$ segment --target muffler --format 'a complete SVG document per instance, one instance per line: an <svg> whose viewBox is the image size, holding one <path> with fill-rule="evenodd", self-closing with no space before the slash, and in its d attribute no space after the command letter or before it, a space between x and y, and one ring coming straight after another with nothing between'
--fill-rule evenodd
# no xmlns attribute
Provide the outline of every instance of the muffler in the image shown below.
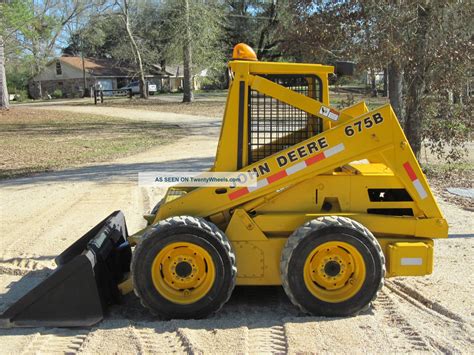
<svg viewBox="0 0 474 355"><path fill-rule="evenodd" d="M90 326L102 320L107 306L119 302L121 295L117 285L127 277L130 270L131 248L127 241L128 234L124 216L121 211L115 211L55 258L55 262L58 266L51 275L8 308L0 317L0 327L4 328L17 327L37 327L41 326L66 327Z"/></svg>

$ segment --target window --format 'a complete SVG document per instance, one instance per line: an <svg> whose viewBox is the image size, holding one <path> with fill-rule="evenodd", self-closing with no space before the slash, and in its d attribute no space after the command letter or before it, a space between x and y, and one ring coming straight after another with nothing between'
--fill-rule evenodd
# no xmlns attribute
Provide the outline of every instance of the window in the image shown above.
<svg viewBox="0 0 474 355"><path fill-rule="evenodd" d="M248 134L249 154L249 164L255 162L306 139L322 131L322 124L321 119L310 115L305 112L287 104L253 90L249 90L249 130ZM261 75L265 78L303 95L322 101L321 81L318 76L310 75Z"/></svg>
<svg viewBox="0 0 474 355"><path fill-rule="evenodd" d="M58 59L56 62L56 75L62 75L62 70L61 63Z"/></svg>

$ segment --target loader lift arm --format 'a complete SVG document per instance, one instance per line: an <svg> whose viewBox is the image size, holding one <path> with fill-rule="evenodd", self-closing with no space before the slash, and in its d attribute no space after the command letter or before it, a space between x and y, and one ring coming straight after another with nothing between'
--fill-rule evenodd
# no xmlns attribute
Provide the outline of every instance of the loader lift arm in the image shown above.
<svg viewBox="0 0 474 355"><path fill-rule="evenodd" d="M204 188L196 189L162 206L156 216L155 222L177 214L211 217L223 211L237 208L252 201L283 190L308 178L328 172L353 161L376 155L389 167L402 182L406 189L414 199L424 215L407 218L383 216L387 220L394 219L401 229L413 230L415 223L415 229L420 231L419 236L432 237L445 237L447 233L447 226L431 192L424 176L390 105L386 105L374 110L350 119L347 114L341 113L341 119L345 121L324 132L243 168L239 171L251 171L262 166L269 171L258 178L257 187L229 189L223 194L222 189ZM260 78L255 88L313 114L318 114L323 105L317 101L296 93L287 94L290 90ZM204 207L196 201L210 201ZM416 224L421 224L424 228L416 228ZM384 231L379 227L380 232L391 233L390 231Z"/></svg>

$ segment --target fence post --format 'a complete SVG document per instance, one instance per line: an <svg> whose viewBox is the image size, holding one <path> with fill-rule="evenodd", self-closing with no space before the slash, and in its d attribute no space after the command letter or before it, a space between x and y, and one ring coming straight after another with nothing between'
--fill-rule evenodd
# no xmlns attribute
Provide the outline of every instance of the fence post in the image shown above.
<svg viewBox="0 0 474 355"><path fill-rule="evenodd" d="M98 89L94 88L94 104L97 105L97 90Z"/></svg>
<svg viewBox="0 0 474 355"><path fill-rule="evenodd" d="M101 103L105 102L104 101L103 94L103 90L100 90L100 95Z"/></svg>

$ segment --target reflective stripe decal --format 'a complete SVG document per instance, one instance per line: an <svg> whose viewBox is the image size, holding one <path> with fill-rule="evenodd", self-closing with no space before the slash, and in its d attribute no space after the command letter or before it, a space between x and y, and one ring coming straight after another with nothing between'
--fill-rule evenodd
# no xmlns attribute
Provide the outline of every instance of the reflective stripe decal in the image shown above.
<svg viewBox="0 0 474 355"><path fill-rule="evenodd" d="M287 176L287 174L286 170L283 170L279 172L268 177L267 179L269 184L270 184L283 178Z"/></svg>
<svg viewBox="0 0 474 355"><path fill-rule="evenodd" d="M400 263L401 265L406 266L418 266L423 264L422 258L401 258Z"/></svg>
<svg viewBox="0 0 474 355"><path fill-rule="evenodd" d="M403 165L404 168L407 173L408 176L412 182L421 199L425 199L428 196L426 191L418 178L411 165L407 162L406 161Z"/></svg>
<svg viewBox="0 0 474 355"><path fill-rule="evenodd" d="M288 168L272 175L268 177L257 181L257 186L253 187L249 187L241 188L232 192L228 194L229 199L232 200L239 198L251 192L255 191L259 189L275 182L285 177L300 171L307 167L325 159L343 151L345 148L343 143L339 144L326 150L326 151L319 153L314 156L310 157L303 161L299 162Z"/></svg>
<svg viewBox="0 0 474 355"><path fill-rule="evenodd" d="M260 179L262 180L257 181L257 186L253 187L247 187L247 189L251 192L256 190L269 184L269 183L267 179Z"/></svg>
<svg viewBox="0 0 474 355"><path fill-rule="evenodd" d="M423 199L427 197L427 194L425 190L421 184L421 183L417 178L413 183L417 191L420 196L421 199Z"/></svg>
<svg viewBox="0 0 474 355"><path fill-rule="evenodd" d="M413 181L417 179L417 177L411 166L408 162L405 162L403 165L408 175L412 182Z"/></svg>
<svg viewBox="0 0 474 355"><path fill-rule="evenodd" d="M342 143L330 148L323 152L324 156L327 158L336 154L343 151L344 150L344 146Z"/></svg>
<svg viewBox="0 0 474 355"><path fill-rule="evenodd" d="M316 155L307 159L304 161L306 165L307 166L311 165L324 159L325 159L325 157L323 153L320 153Z"/></svg>
<svg viewBox="0 0 474 355"><path fill-rule="evenodd" d="M287 174L290 175L303 169L307 166L305 161L302 161L286 169Z"/></svg>
<svg viewBox="0 0 474 355"><path fill-rule="evenodd" d="M243 188L241 188L233 192L228 195L231 200L233 200L249 193L249 191L247 187Z"/></svg>

